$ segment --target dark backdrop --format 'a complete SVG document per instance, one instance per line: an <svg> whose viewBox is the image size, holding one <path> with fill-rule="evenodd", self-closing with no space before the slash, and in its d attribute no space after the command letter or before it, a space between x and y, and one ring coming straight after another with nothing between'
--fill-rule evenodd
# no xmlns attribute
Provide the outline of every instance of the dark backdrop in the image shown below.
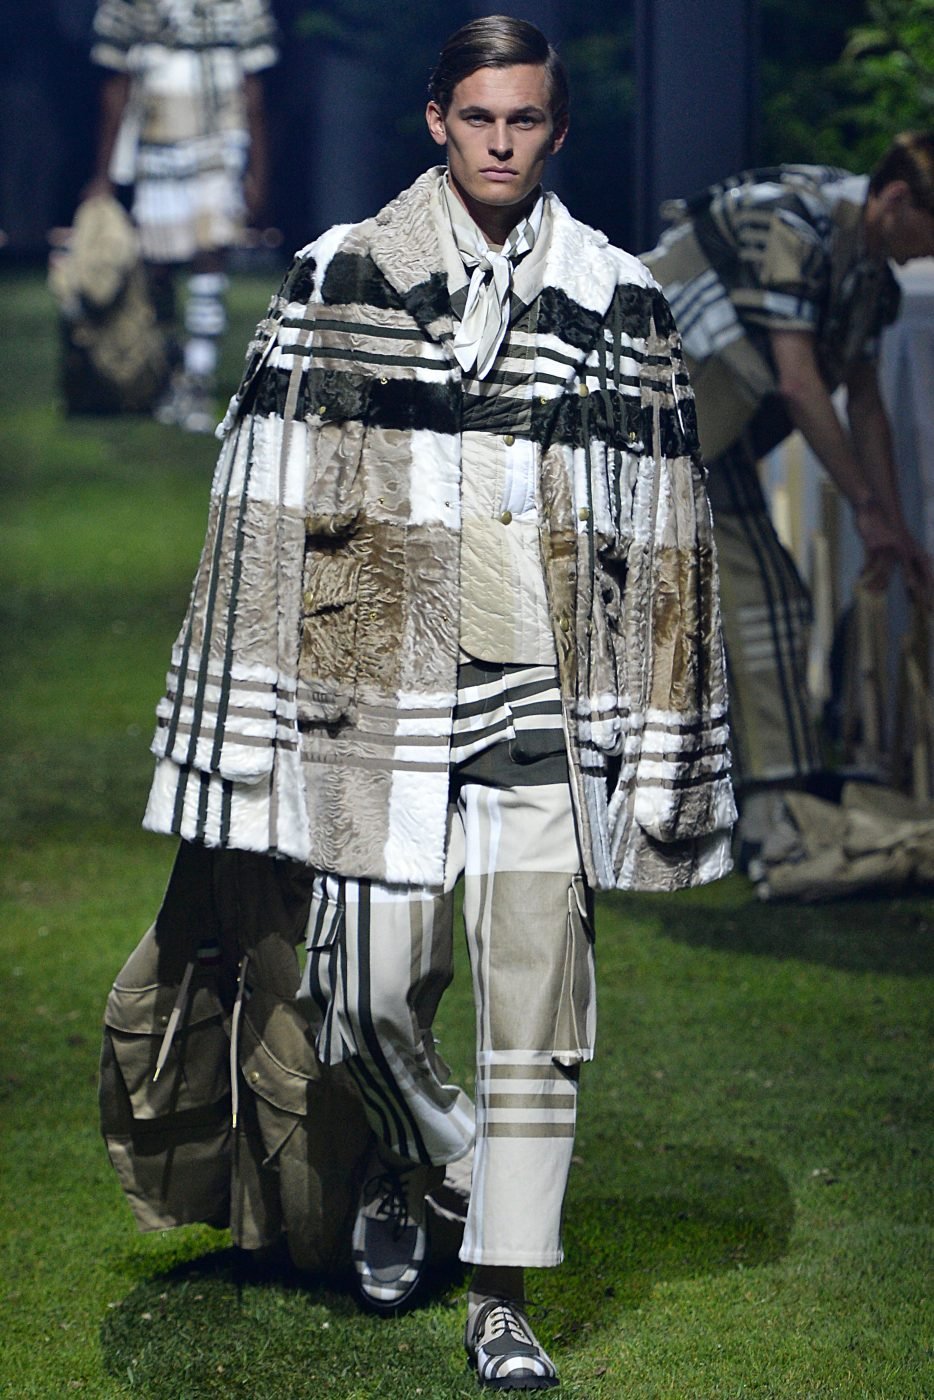
<svg viewBox="0 0 934 1400"><path fill-rule="evenodd" d="M288 249L302 244L333 222L360 218L371 212L440 155L425 131L423 113L427 77L445 35L474 15L502 8L538 23L559 46L572 75L572 126L569 144L551 166L550 182L582 220L605 229L613 241L637 250L654 239L656 198L671 191L672 170L689 173L694 188L746 162L754 152L756 0L524 0L472 3L467 0L405 0L392 6L385 0L272 0L284 38L282 62L266 77L267 97L274 160L269 222L281 229ZM98 74L88 60L94 0L0 0L0 222L7 259L44 257L49 227L68 223L93 160Z"/></svg>

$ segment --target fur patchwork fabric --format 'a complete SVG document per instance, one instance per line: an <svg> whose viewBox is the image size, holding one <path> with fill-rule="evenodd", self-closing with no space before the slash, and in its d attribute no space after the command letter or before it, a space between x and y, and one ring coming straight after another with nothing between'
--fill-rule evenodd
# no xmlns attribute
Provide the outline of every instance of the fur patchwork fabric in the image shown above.
<svg viewBox="0 0 934 1400"><path fill-rule="evenodd" d="M249 349L244 377L225 421L204 549L158 714L155 773L146 826L204 843L287 855L326 872L402 885L435 886L443 881L450 749L458 663L462 385L443 263L429 202L441 172L433 169L368 222L334 228L298 254ZM729 830L734 818L715 554L691 392L667 303L644 267L572 216L549 194L552 227L537 322L531 423L525 429L540 455L541 555L557 652L564 724L586 875L596 888L668 889L717 878L729 869Z"/></svg>

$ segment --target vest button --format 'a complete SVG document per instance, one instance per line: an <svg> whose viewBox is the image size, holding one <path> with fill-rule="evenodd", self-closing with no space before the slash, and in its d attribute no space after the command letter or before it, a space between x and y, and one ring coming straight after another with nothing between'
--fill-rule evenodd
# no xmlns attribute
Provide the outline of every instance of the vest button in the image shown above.
<svg viewBox="0 0 934 1400"><path fill-rule="evenodd" d="M326 405L319 405L317 411L319 416L323 416L326 412Z"/></svg>
<svg viewBox="0 0 934 1400"><path fill-rule="evenodd" d="M628 437L629 442L635 442L638 436L635 430L630 430Z"/></svg>
<svg viewBox="0 0 934 1400"><path fill-rule="evenodd" d="M590 510L586 507L581 507L578 512L578 518L582 521L586 521L590 519Z"/></svg>
<svg viewBox="0 0 934 1400"><path fill-rule="evenodd" d="M258 1071L254 1070L250 1072L248 1077L250 1083L254 1084L258 1083L260 1079L260 1075Z"/></svg>
<svg viewBox="0 0 934 1400"><path fill-rule="evenodd" d="M511 511L507 510L500 515L501 524L508 525L513 519Z"/></svg>
<svg viewBox="0 0 934 1400"><path fill-rule="evenodd" d="M515 442L515 436L511 433L505 435L503 439L504 443L508 446L512 446Z"/></svg>
<svg viewBox="0 0 934 1400"><path fill-rule="evenodd" d="M589 387L584 383L579 384L579 393L582 398L589 396Z"/></svg>
<svg viewBox="0 0 934 1400"><path fill-rule="evenodd" d="M559 626L562 631L566 633L570 630L570 619L566 616L562 616L559 621Z"/></svg>

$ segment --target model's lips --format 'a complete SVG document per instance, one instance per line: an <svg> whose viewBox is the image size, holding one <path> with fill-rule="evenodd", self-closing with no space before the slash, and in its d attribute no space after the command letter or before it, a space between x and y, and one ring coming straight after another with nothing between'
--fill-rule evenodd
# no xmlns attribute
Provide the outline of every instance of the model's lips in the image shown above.
<svg viewBox="0 0 934 1400"><path fill-rule="evenodd" d="M494 168L481 169L481 174L486 178L496 181L509 181L515 179L518 173L514 170L507 168Z"/></svg>

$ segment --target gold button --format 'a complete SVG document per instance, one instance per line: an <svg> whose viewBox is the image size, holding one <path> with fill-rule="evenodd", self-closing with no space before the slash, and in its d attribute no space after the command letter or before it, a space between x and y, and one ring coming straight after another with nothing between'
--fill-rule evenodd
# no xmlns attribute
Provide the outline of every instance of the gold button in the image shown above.
<svg viewBox="0 0 934 1400"><path fill-rule="evenodd" d="M560 629L564 632L568 632L570 629L570 621L566 616L562 616L559 621Z"/></svg>
<svg viewBox="0 0 934 1400"><path fill-rule="evenodd" d="M512 519L512 515L511 511L507 510L501 514L500 519L504 525L508 525Z"/></svg>
<svg viewBox="0 0 934 1400"><path fill-rule="evenodd" d="M385 376L380 376L379 379L380 384L384 385L388 383L388 378Z"/></svg>
<svg viewBox="0 0 934 1400"><path fill-rule="evenodd" d="M582 382L579 387L579 393L581 397L587 397L589 394L589 389L587 385Z"/></svg>
<svg viewBox="0 0 934 1400"><path fill-rule="evenodd" d="M325 414L326 410L326 405L319 405L317 411L319 415Z"/></svg>
<svg viewBox="0 0 934 1400"><path fill-rule="evenodd" d="M260 1078L260 1073L255 1070L250 1072L248 1077L250 1083L255 1084L259 1082Z"/></svg>
<svg viewBox="0 0 934 1400"><path fill-rule="evenodd" d="M538 399L541 405L545 405L548 403L548 399L546 396L542 396Z"/></svg>
<svg viewBox="0 0 934 1400"><path fill-rule="evenodd" d="M315 600L315 596L313 592L309 591L304 594L303 602L305 607L310 610L314 607Z"/></svg>
<svg viewBox="0 0 934 1400"><path fill-rule="evenodd" d="M169 1019L168 1015L163 1014L159 1018L159 1023L164 1026L168 1024Z"/></svg>
<svg viewBox="0 0 934 1400"><path fill-rule="evenodd" d="M512 446L515 442L515 436L512 434L506 434L503 440L506 446Z"/></svg>
<svg viewBox="0 0 934 1400"><path fill-rule="evenodd" d="M635 430L630 430L628 436L629 442L635 442L638 436Z"/></svg>
<svg viewBox="0 0 934 1400"><path fill-rule="evenodd" d="M581 507L578 512L578 518L582 521L587 521L590 517L590 510L586 507Z"/></svg>

